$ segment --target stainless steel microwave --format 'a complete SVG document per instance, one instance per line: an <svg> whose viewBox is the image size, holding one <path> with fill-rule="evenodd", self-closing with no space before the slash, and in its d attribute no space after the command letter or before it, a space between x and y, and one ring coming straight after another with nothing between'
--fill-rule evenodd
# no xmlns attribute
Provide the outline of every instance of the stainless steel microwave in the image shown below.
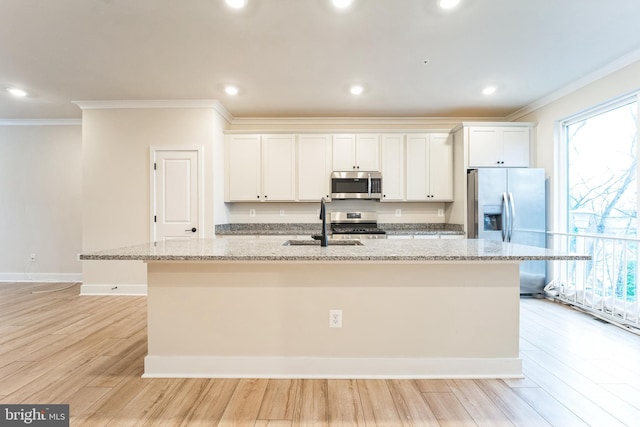
<svg viewBox="0 0 640 427"><path fill-rule="evenodd" d="M374 171L334 171L331 175L331 199L369 199L380 200L382 196L382 177L380 172Z"/></svg>

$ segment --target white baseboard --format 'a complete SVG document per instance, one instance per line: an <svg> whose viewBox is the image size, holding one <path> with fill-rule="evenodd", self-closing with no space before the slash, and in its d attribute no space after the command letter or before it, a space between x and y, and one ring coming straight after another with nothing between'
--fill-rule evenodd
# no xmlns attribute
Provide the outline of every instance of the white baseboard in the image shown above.
<svg viewBox="0 0 640 427"><path fill-rule="evenodd" d="M143 296L147 295L147 284L121 284L117 285L109 284L83 284L80 291L80 295L115 295L138 296Z"/></svg>
<svg viewBox="0 0 640 427"><path fill-rule="evenodd" d="M82 282L83 278L82 273L0 273L0 282L36 283L41 282L68 283L77 282Z"/></svg>
<svg viewBox="0 0 640 427"><path fill-rule="evenodd" d="M522 360L517 358L348 358L280 357L226 357L204 356L159 356L147 355L145 359L145 370L142 378L321 378L336 379L340 378L361 379L428 379L457 378L461 379L494 378L523 378L522 369Z"/></svg>

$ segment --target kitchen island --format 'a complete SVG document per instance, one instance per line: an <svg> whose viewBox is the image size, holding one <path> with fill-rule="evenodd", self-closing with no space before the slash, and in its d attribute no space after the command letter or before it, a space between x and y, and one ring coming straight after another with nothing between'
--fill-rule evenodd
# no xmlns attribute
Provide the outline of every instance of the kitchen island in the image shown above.
<svg viewBox="0 0 640 427"><path fill-rule="evenodd" d="M195 239L186 241L166 241L82 255L82 260L141 260L148 264L148 354L145 359L145 377L434 378L521 377L522 369L519 354L519 262L534 259L551 260L588 259L580 255L559 253L551 250L480 240L365 240L362 245L288 245L276 239L260 240Z"/></svg>

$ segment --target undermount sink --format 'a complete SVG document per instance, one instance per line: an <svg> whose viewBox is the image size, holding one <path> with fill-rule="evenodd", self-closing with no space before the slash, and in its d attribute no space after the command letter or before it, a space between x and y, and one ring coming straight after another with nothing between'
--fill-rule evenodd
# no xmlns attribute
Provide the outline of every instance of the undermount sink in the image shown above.
<svg viewBox="0 0 640 427"><path fill-rule="evenodd" d="M317 240L286 240L283 245L286 246L320 246L321 241ZM341 245L350 246L359 246L364 244L359 240L340 239L336 240L329 240L327 245L334 246L343 246Z"/></svg>

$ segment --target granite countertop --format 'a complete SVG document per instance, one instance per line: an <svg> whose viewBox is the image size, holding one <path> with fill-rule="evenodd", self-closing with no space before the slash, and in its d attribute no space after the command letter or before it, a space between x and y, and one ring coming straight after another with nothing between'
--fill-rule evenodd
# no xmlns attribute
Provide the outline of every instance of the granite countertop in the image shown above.
<svg viewBox="0 0 640 427"><path fill-rule="evenodd" d="M319 233L322 225L319 223L242 223L217 225L215 231L216 235L224 236L245 235L310 235ZM456 224L428 223L382 223L377 225L382 229L386 231L388 235L415 235L438 234L447 234L464 235L463 226Z"/></svg>
<svg viewBox="0 0 640 427"><path fill-rule="evenodd" d="M299 262L390 261L417 262L424 261L512 261L537 260L588 260L589 256L583 255L569 254L548 249L478 239L440 240L402 240L372 239L364 241L362 246L347 246L339 245L324 247L308 245L300 246L295 245L287 246L284 241L273 239L230 240L226 239L191 239L193 240L157 242L81 255L80 260L131 260L154 261L295 261Z"/></svg>

